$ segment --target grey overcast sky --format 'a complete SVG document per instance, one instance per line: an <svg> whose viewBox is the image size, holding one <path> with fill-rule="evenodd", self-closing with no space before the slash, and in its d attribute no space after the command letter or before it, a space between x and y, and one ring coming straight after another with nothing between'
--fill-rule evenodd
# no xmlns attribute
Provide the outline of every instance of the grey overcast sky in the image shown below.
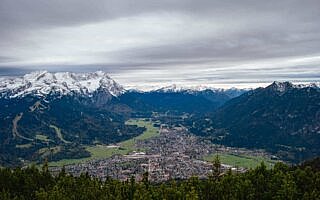
<svg viewBox="0 0 320 200"><path fill-rule="evenodd" d="M207 85L219 87L253 87L274 81L313 82L320 80L320 0L314 0L126 0L0 0L0 75L9 75L20 74L35 70L64 71L91 71L102 70L110 73L113 78L126 86L150 87L156 85L166 85L174 83L186 85Z"/></svg>

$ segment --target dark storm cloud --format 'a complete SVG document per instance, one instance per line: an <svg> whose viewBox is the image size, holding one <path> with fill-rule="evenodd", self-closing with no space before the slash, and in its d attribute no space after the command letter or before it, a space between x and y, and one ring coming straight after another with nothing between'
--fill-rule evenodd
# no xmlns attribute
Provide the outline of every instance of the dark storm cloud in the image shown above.
<svg viewBox="0 0 320 200"><path fill-rule="evenodd" d="M0 0L0 75L22 70L46 69L52 71L78 71L107 70L124 84L143 84L147 82L154 84L171 80L199 83L222 83L255 82L259 80L268 81L281 79L302 81L319 80L320 50L320 28L318 20L320 19L320 4L318 0L272 0L268 1L246 0L228 0L224 1L216 0L139 0L135 1L103 0L96 1L78 0L56 0L52 1L36 0Z"/></svg>

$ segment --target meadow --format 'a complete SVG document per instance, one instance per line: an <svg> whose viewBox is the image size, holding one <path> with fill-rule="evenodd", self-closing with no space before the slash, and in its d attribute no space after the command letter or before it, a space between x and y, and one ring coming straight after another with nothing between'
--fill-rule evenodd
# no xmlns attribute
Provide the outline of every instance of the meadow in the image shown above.
<svg viewBox="0 0 320 200"><path fill-rule="evenodd" d="M262 161L267 167L268 168L272 168L276 162L270 159L260 156L239 155L224 153L219 153L218 155L220 159L221 163L237 167L242 167L250 169L251 168L253 169L260 165ZM213 155L206 156L205 155L204 160L209 161L213 161L215 158L216 154L211 154Z"/></svg>
<svg viewBox="0 0 320 200"><path fill-rule="evenodd" d="M125 155L131 152L140 150L141 149L136 149L135 144L137 140L145 140L159 135L159 128L154 126L154 122L148 119L131 119L127 121L126 120L126 125L135 125L139 127L145 127L146 129L142 134L138 136L128 140L126 140L115 145L114 146L104 145L99 144L95 145L85 146L85 149L90 152L91 156L89 157L78 159L63 159L56 162L49 162L49 166L62 166L72 164L82 163L87 161L100 159L109 158L114 155L120 154L121 155Z"/></svg>

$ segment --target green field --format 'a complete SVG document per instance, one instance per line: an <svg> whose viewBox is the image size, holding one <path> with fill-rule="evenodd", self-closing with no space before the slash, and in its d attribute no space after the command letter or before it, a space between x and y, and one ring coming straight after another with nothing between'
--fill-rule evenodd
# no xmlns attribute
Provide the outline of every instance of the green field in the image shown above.
<svg viewBox="0 0 320 200"><path fill-rule="evenodd" d="M108 158L112 156L113 155L119 154L124 155L136 150L135 146L135 142L138 140L143 140L151 138L159 135L159 129L158 127L154 127L154 123L145 119L131 119L126 122L127 125L136 125L140 127L145 127L146 129L142 134L138 136L128 140L116 144L121 147L119 147L111 148L106 145L85 146L86 150L90 152L91 156L87 158L77 159L63 159L59 161L55 162L51 162L50 161L49 166L63 166L65 165L79 163L91 160L98 159Z"/></svg>
<svg viewBox="0 0 320 200"><path fill-rule="evenodd" d="M128 148L130 149L134 148L134 145L137 140L145 140L159 135L159 129L158 127L154 127L154 123L145 119L131 119L127 121L126 120L126 125L136 125L139 127L144 127L147 129L142 134L138 136L120 143L120 146L124 148Z"/></svg>
<svg viewBox="0 0 320 200"><path fill-rule="evenodd" d="M268 168L272 168L276 161L271 160L263 157L257 157L245 155L238 155L223 153L218 153L219 157L222 164L233 165L231 166L239 167L250 168L254 168L261 164L261 162L264 162L267 167ZM216 155L217 154L211 154L213 155L206 156L205 155L204 160L209 161L213 161Z"/></svg>

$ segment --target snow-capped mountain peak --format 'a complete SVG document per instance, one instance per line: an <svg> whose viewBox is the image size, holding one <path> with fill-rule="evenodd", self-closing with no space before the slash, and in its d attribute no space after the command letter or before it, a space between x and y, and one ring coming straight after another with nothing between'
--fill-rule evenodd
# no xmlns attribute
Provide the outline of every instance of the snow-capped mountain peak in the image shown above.
<svg viewBox="0 0 320 200"><path fill-rule="evenodd" d="M207 86L200 85L194 86L186 86L174 84L170 85L169 85L156 89L155 89L152 91L159 92L191 92L196 91L213 90L219 90L219 89Z"/></svg>
<svg viewBox="0 0 320 200"><path fill-rule="evenodd" d="M12 98L21 97L31 94L38 96L45 96L49 94L54 94L63 95L72 94L89 95L93 93L98 90L103 90L108 92L114 96L118 96L124 92L123 86L121 86L108 76L105 72L99 71L91 73L82 73L60 72L52 73L45 71L37 71L24 75L23 77L7 78L3 78L0 83L0 96Z"/></svg>
<svg viewBox="0 0 320 200"><path fill-rule="evenodd" d="M281 82L275 81L269 86L271 87L276 91L281 93L285 92L288 88L292 88L293 86L293 84L289 82Z"/></svg>
<svg viewBox="0 0 320 200"><path fill-rule="evenodd" d="M247 91L252 89L250 88L242 89L234 88L234 87L226 89L222 88L211 87L206 85L202 85L184 86L175 84L171 84L173 85L170 85L153 90L151 91L158 92L185 92L189 93L200 92L208 90L215 92L219 92L236 91Z"/></svg>
<svg viewBox="0 0 320 200"><path fill-rule="evenodd" d="M274 81L271 85L267 86L280 94L282 94L289 90L289 89L294 88L315 88L319 89L320 84L318 82L306 84L294 84L290 82L287 81L285 82Z"/></svg>

